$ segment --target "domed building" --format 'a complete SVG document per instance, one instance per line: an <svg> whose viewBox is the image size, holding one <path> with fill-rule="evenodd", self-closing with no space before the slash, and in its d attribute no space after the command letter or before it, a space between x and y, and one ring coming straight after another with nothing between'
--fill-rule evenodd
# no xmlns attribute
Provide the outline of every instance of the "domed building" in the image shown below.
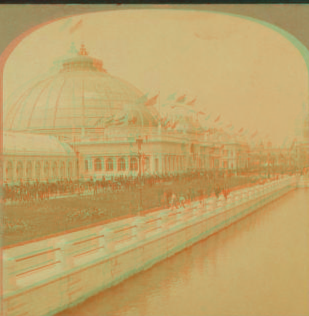
<svg viewBox="0 0 309 316"><path fill-rule="evenodd" d="M99 119L112 117L125 108L123 106L133 105L143 94L139 90L129 83L111 75L104 69L102 61L96 59L89 56L83 44L79 52L69 58L59 62L59 71L56 73L36 83L21 93L11 103L7 105L4 126L5 130L41 133L52 135L71 137L73 135L79 135L92 131Z"/></svg>
<svg viewBox="0 0 309 316"><path fill-rule="evenodd" d="M171 104L166 113L154 106L157 102L157 96L151 98L129 83L108 73L101 61L90 56L83 44L78 52L73 46L68 55L55 62L53 73L20 91L4 108L4 143L8 143L15 139L14 146L19 150L4 150L3 169L4 180L8 183L15 183L21 180L30 181L55 181L61 179L100 179L123 175L133 176L157 173L179 173L194 169L207 169L213 167L213 149L219 145L219 140L205 137L206 130L200 125L196 112L192 111L192 107L178 102ZM236 168L226 162L228 158L216 167ZM28 144L24 150L26 139Z"/></svg>

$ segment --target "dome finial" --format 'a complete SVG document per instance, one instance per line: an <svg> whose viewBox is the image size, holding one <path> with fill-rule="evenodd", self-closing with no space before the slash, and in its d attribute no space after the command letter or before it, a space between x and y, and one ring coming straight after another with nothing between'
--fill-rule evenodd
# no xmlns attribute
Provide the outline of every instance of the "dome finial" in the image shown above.
<svg viewBox="0 0 309 316"><path fill-rule="evenodd" d="M86 49L84 44L81 44L81 49L80 47L79 55L87 56L88 54L87 50Z"/></svg>
<svg viewBox="0 0 309 316"><path fill-rule="evenodd" d="M73 54L77 54L79 52L77 50L74 42L71 42L71 46L69 52L69 53Z"/></svg>

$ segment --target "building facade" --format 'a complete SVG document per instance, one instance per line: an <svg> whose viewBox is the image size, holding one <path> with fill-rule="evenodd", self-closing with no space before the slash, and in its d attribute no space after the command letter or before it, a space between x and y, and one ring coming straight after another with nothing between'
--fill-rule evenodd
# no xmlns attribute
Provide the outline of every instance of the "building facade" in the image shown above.
<svg viewBox="0 0 309 316"><path fill-rule="evenodd" d="M22 91L5 107L4 128L4 147L2 163L3 179L6 183L15 183L19 181L56 181L60 179L108 179L119 175L128 176L159 174L175 174L197 170L231 170L236 172L249 166L249 148L247 143L229 135L221 130L205 128L200 123L198 116L189 105L179 100L172 101L161 110L156 105L156 97L150 99L138 89L127 82L109 74L100 60L90 57L83 44L79 52L72 47L70 53L64 59L57 61L55 72Z"/></svg>

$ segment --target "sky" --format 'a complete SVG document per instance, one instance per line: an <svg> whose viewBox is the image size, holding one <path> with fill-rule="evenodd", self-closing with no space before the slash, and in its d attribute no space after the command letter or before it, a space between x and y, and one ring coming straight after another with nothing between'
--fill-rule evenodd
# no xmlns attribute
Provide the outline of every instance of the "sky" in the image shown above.
<svg viewBox="0 0 309 316"><path fill-rule="evenodd" d="M55 60L65 55L74 41L78 48L83 41L90 55L103 60L104 67L111 74L129 81L138 88L151 96L160 92L159 102L163 103L168 95L175 93L180 96L186 94L188 100L197 98L195 108L210 114L214 118L221 114L221 122L235 125L235 130L243 128L252 131L258 130L258 135L267 136L275 144L281 144L288 136L292 137L295 129L295 122L308 98L308 77L305 63L300 53L290 42L279 34L259 24L236 17L209 12L162 10L124 10L126 11L92 13L65 19L50 24L33 33L22 41L10 56L5 67L4 78L4 98L7 99L13 92L18 93L24 84L37 80L41 75L49 72Z"/></svg>

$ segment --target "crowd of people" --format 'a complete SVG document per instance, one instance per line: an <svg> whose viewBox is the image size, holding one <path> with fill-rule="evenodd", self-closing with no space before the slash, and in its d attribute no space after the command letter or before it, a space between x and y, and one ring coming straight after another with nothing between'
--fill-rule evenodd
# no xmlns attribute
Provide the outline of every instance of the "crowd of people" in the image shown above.
<svg viewBox="0 0 309 316"><path fill-rule="evenodd" d="M70 179L65 179L54 182L41 182L37 181L33 183L23 182L22 181L17 185L10 186L6 183L3 188L3 201L15 204L24 203L22 204L46 200L53 198L71 195L79 195L77 196L89 195L95 198L104 193L114 193L122 191L129 191L142 188L140 187L151 187L159 183L174 182L172 183L187 182L198 179L202 179L209 183L213 183L225 176L221 172L215 173L210 171L208 172L192 172L184 174L172 175L167 174L138 177L122 176L112 178L108 180L103 177L101 180L97 180L91 179L87 181L74 181Z"/></svg>

